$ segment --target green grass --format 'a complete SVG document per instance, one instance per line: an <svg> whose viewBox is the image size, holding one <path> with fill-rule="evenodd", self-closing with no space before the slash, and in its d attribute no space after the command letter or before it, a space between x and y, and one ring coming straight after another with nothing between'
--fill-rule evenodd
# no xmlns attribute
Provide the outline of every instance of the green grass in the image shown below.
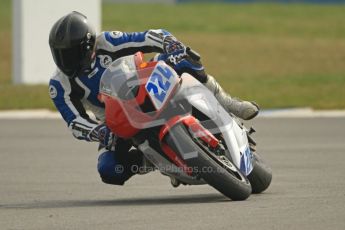
<svg viewBox="0 0 345 230"><path fill-rule="evenodd" d="M105 4L103 8L103 30L142 31L152 28L164 28L170 31L182 41L196 50L202 55L203 62L208 72L216 77L231 94L237 97L257 101L263 108L290 107L303 107L307 106L319 109L345 109L345 7L340 5L282 4L182 4L178 5L124 4ZM0 46L2 47L0 57L0 109L31 108L54 108L47 93L47 86L11 86L11 51L10 0L0 2Z"/></svg>
<svg viewBox="0 0 345 230"><path fill-rule="evenodd" d="M240 34L277 36L310 37L333 37L345 38L345 28L343 16L345 12L345 7L341 5L328 5L322 6L318 5L288 4L193 4L167 5L157 5L145 4L132 6L132 5L108 5L103 6L103 14L107 16L103 18L103 23L104 29L112 29L116 26L119 30L132 31L143 30L143 28L151 27L156 28L165 28L171 31L180 33L189 32Z"/></svg>
<svg viewBox="0 0 345 230"><path fill-rule="evenodd" d="M0 86L4 84L8 84L10 82L11 76L11 60L12 56L11 51L12 40L11 29L11 13L10 2L9 0L5 0L0 3Z"/></svg>
<svg viewBox="0 0 345 230"><path fill-rule="evenodd" d="M32 86L20 85L11 85L12 73L11 67L12 54L11 50L12 44L12 32L11 28L12 24L11 19L12 18L11 1L9 0L1 0L0 7L0 110L9 109L26 109L45 108L54 109L54 106L48 94L48 87L45 85L36 85Z"/></svg>

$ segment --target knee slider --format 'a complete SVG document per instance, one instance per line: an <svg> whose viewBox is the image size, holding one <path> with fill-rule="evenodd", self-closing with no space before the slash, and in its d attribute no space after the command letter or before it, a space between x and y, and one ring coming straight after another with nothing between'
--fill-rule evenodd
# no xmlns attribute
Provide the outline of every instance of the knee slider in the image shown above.
<svg viewBox="0 0 345 230"><path fill-rule="evenodd" d="M103 182L109 184L123 185L125 181L129 179L129 178L124 171L124 167L121 165L119 165L107 164L106 163L98 166L98 171Z"/></svg>

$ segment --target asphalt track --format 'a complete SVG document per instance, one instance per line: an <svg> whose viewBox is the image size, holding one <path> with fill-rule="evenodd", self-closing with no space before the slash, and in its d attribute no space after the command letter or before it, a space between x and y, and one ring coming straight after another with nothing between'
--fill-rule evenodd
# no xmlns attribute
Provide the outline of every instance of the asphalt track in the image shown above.
<svg viewBox="0 0 345 230"><path fill-rule="evenodd" d="M124 187L106 185L101 182L96 171L97 154L96 145L74 140L63 122L59 120L0 120L0 229L12 230L27 229L157 229L280 229L334 229L345 230L345 118L259 118L254 122L257 132L256 139L259 144L258 149L261 154L272 167L274 175L273 182L267 191L259 195L253 195L246 201L234 202L227 199L209 186L185 186L174 188L170 186L169 179L156 172L146 175L133 177Z"/></svg>

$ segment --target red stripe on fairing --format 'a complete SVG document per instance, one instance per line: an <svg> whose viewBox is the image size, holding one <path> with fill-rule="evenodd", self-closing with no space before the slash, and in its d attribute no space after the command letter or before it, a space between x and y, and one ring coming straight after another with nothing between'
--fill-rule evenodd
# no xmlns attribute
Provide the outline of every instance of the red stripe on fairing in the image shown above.
<svg viewBox="0 0 345 230"><path fill-rule="evenodd" d="M195 136L200 138L205 142L211 146L212 148L216 148L218 146L219 142L219 141L215 136L202 126L196 118L190 115L182 117L183 116L176 116L170 119L161 129L159 135L159 140L162 141L164 137L171 128L177 124L181 122L185 125L190 128L190 129L195 135Z"/></svg>
<svg viewBox="0 0 345 230"><path fill-rule="evenodd" d="M180 158L179 155L174 152L170 147L170 146L162 141L164 137L172 127L181 122L189 128L195 135L197 137L201 139L206 143L210 145L212 148L216 148L219 144L219 140L215 137L208 130L203 127L195 117L189 115L184 117L180 116L176 116L167 121L167 122L161 129L159 135L159 139L161 143L162 149L167 156L179 167L182 168L185 173L192 176L192 171L190 167L187 166L183 159Z"/></svg>
<svg viewBox="0 0 345 230"><path fill-rule="evenodd" d="M162 141L162 140L167 133L170 129L171 128L178 123L180 123L184 117L178 115L168 120L165 125L161 128L159 135L159 140Z"/></svg>
<svg viewBox="0 0 345 230"><path fill-rule="evenodd" d="M196 118L192 116L187 116L189 117L185 117L182 121L185 125L189 127L190 129L196 136L197 137L201 138L205 143L209 144L212 148L216 148L218 146L219 142L219 140L208 130L202 126Z"/></svg>
<svg viewBox="0 0 345 230"><path fill-rule="evenodd" d="M162 142L162 146L161 146L164 152L175 164L177 166L184 171L187 175L191 176L192 174L192 169L186 165L186 163L170 148L167 144L163 143Z"/></svg>

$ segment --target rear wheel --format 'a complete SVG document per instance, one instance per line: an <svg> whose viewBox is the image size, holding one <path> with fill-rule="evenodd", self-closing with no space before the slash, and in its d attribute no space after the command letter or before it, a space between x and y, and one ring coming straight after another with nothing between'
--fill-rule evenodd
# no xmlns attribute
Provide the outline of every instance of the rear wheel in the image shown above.
<svg viewBox="0 0 345 230"><path fill-rule="evenodd" d="M251 195L251 186L249 181L231 161L223 155L224 156L219 156L209 150L205 144L197 139L193 138L182 124L178 124L171 128L169 132L165 138L165 142L178 154L186 161L188 167L191 167L194 173L204 179L207 183L226 196L233 200L245 200Z"/></svg>

